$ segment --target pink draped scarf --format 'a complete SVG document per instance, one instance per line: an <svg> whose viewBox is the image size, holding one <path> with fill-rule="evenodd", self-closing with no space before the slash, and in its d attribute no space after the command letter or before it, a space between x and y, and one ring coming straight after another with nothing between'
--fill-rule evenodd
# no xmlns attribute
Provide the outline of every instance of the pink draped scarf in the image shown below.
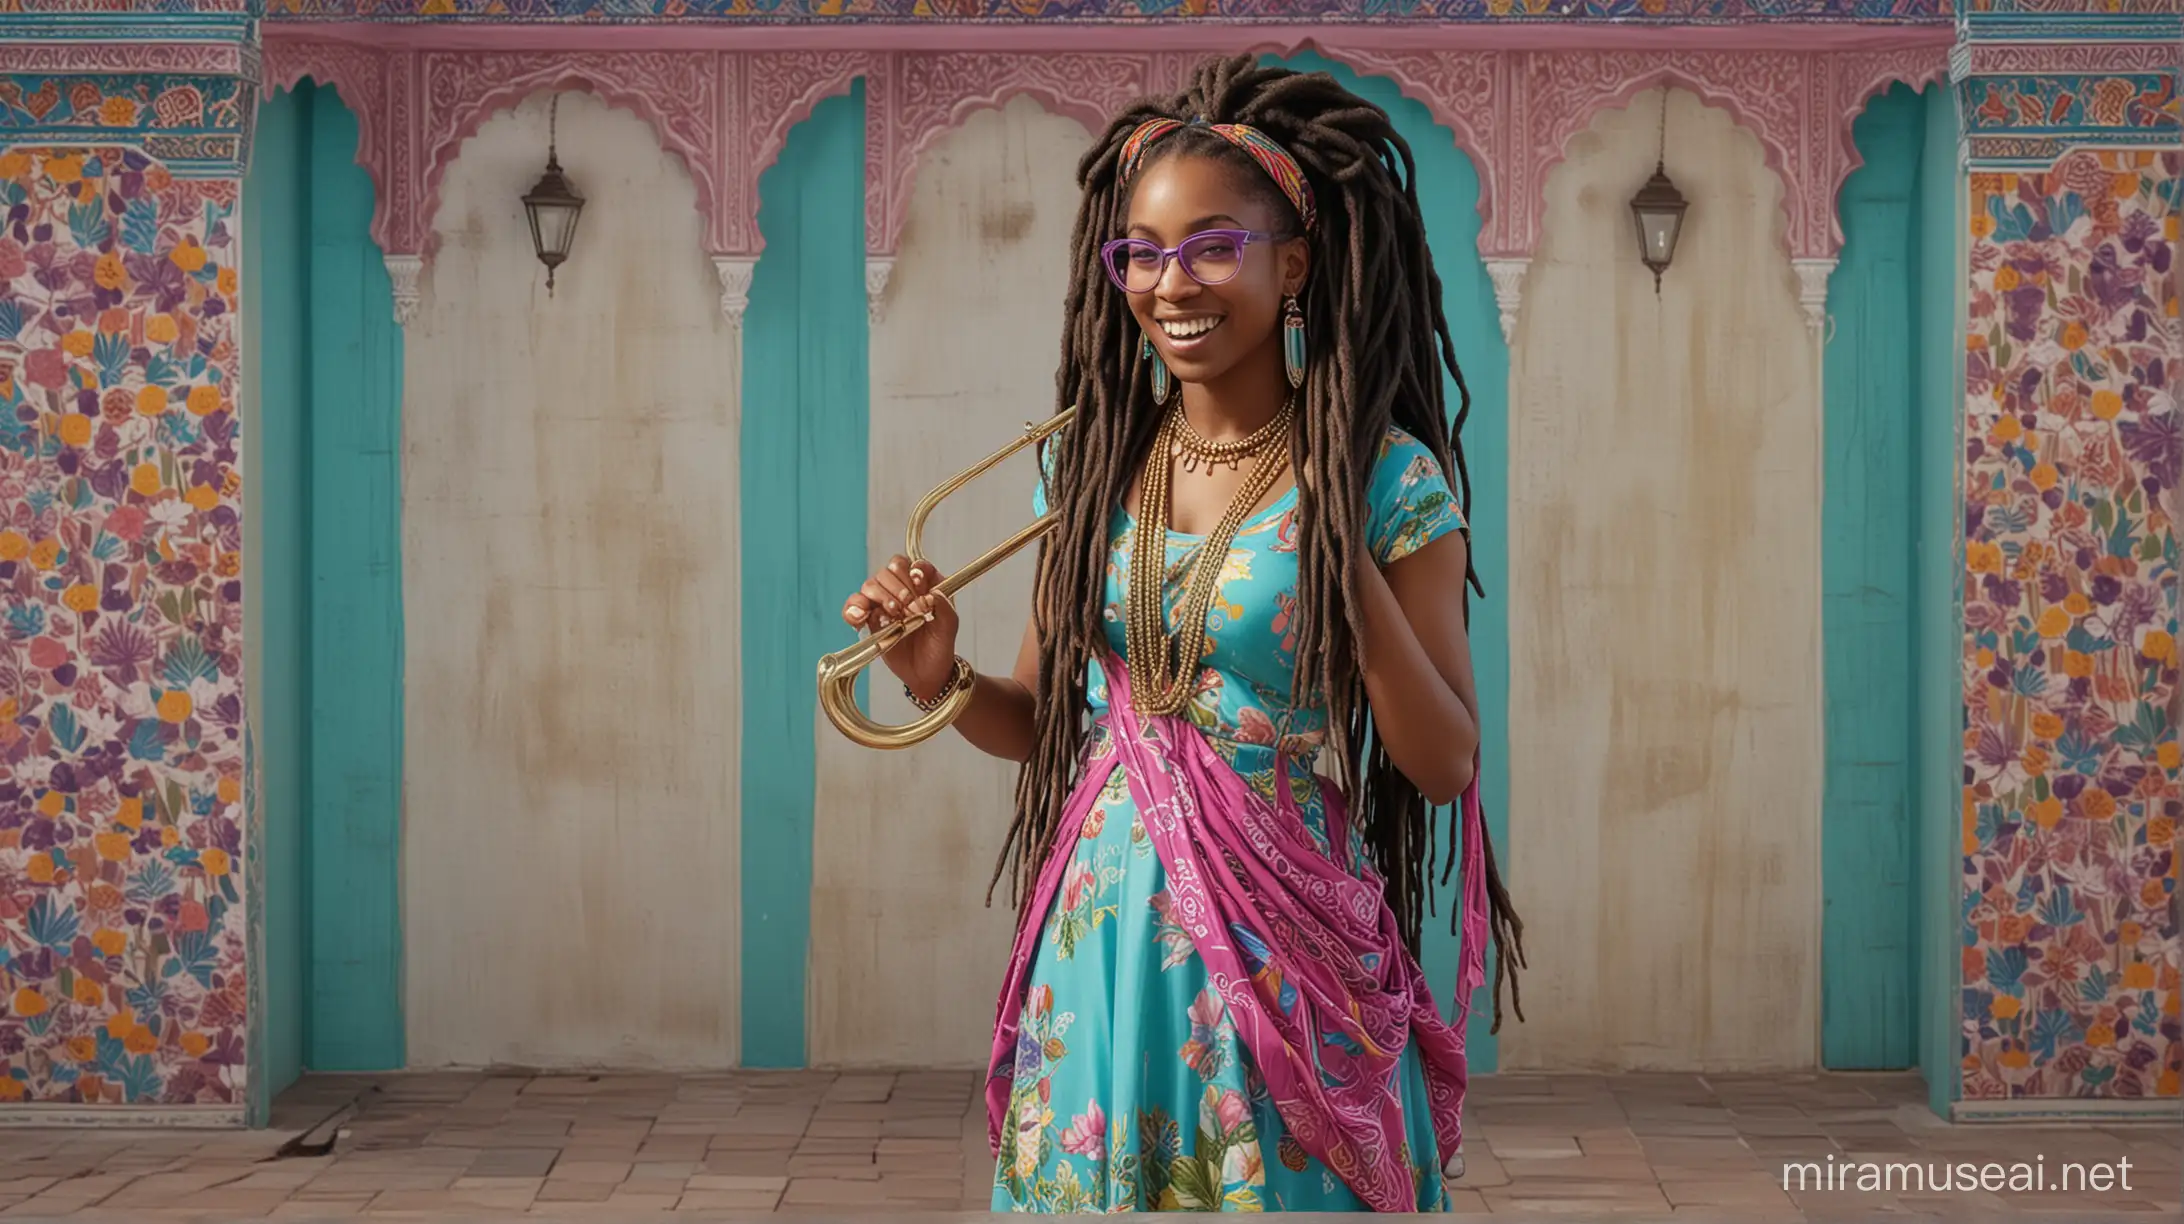
<svg viewBox="0 0 2184 1224"><path fill-rule="evenodd" d="M1108 746L1086 769L1066 805L1056 840L1021 919L1000 998L987 1087L990 1142L998 1153L1013 1077L1020 1016L1046 917L1085 820L1119 758L1149 839L1165 868L1174 909L1254 1061L1289 1134L1377 1212L1415 1212L1417 1191L1401 1153L1407 1145L1399 1081L1401 1054L1416 1042L1443 1164L1460 1143L1460 1116L1467 1080L1464 1034L1472 994L1483 981L1487 922L1481 814L1476 777L1461 799L1460 874L1462 926L1454 1024L1440 1018L1417 960L1406 951L1376 871L1353 877L1337 860L1347 858L1347 813L1338 789L1320 778L1331 858L1314 841L1285 785L1271 803L1251 789L1187 719L1168 715L1142 719L1132 710L1123 662L1111 654L1102 661L1109 684ZM1241 929L1267 949L1267 961L1252 971L1234 933ZM1279 1003L1285 983L1295 991L1287 1011Z"/></svg>

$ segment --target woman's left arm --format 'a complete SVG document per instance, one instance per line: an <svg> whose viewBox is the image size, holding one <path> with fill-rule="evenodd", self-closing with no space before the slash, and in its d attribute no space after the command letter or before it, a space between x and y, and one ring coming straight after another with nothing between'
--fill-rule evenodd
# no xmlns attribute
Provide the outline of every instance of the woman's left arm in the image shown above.
<svg viewBox="0 0 2184 1224"><path fill-rule="evenodd" d="M1472 780L1480 736L1474 675L1463 614L1463 592L1467 571L1467 540L1453 530L1382 568L1368 554L1358 576L1365 634L1361 659L1374 728L1394 764L1437 806L1455 802Z"/></svg>

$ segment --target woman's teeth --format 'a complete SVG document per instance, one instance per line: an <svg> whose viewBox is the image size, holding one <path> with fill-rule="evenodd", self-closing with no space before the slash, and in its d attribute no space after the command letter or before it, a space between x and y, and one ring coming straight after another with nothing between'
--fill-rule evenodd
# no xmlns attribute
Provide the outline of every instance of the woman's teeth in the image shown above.
<svg viewBox="0 0 2184 1224"><path fill-rule="evenodd" d="M1179 340L1192 339L1211 331L1222 321L1220 317L1207 317L1184 320L1169 320L1159 323L1164 332L1170 339Z"/></svg>

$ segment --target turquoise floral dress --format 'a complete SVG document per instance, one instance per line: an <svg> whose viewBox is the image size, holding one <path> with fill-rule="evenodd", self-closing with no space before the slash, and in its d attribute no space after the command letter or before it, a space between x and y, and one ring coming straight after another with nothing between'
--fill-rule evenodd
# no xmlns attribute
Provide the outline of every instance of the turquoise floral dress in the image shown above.
<svg viewBox="0 0 2184 1224"><path fill-rule="evenodd" d="M1352 1189L1290 1137L1188 934L1177 922L1166 879L1119 763L1081 828L1051 908L1045 917L1020 1017L1014 1075L1000 1129L992 1209L1054 1213L1146 1210L1367 1211ZM1325 814L1312 766L1325 735L1326 710L1289 704L1295 645L1297 498L1295 488L1244 524L1232 543L1209 615L1209 653L1188 716L1222 758L1262 797L1288 786L1318 849L1328 854ZM1405 432L1391 428L1380 449L1369 484L1370 552L1384 566L1465 525L1432 452ZM1422 1211L1448 1209L1416 1048L1404 1051L1399 1079L1408 1148L1403 1154ZM1133 516L1118 508L1107 575L1105 616L1110 646L1124 653L1124 587L1134 530ZM1166 604L1172 618L1201 538L1169 533ZM1367 862L1363 840L1352 825L1343 851L1352 876ZM1096 717L1107 707L1107 687L1094 661L1087 694ZM1102 757L1102 721L1087 759ZM1034 513L1046 513L1043 489L1034 496Z"/></svg>

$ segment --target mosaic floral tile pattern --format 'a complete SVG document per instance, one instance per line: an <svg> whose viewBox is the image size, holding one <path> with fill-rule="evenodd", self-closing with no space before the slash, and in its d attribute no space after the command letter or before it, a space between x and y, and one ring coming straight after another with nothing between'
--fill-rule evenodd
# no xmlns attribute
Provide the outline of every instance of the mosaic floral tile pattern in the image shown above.
<svg viewBox="0 0 2184 1224"><path fill-rule="evenodd" d="M1967 90L1966 113L1973 127L1981 132L2010 130L2076 132L2092 129L2113 134L2119 129L2175 129L2180 114L2174 72L2108 74L2048 75L1984 79L1972 83Z"/></svg>
<svg viewBox="0 0 2184 1224"><path fill-rule="evenodd" d="M2178 249L2184 154L2076 152L2046 174L1972 174L1965 490L1967 659L1964 811L1963 1090L1965 1098L2177 1095L2184 1048L2179 1026L2179 944L2171 898L2177 888L2178 748L2172 717L2178 677L2176 525L2170 517L2179 477Z"/></svg>
<svg viewBox="0 0 2184 1224"><path fill-rule="evenodd" d="M236 412L236 180L180 181L136 152L107 149L15 150L0 156L0 577L0 985L0 1102L226 1104L242 1101L246 1002L241 897L241 536Z"/></svg>
<svg viewBox="0 0 2184 1224"><path fill-rule="evenodd" d="M51 127L85 128L108 133L166 131L235 131L244 127L244 112L251 101L244 81L189 74L167 73L60 77L37 75L0 75L0 130Z"/></svg>

